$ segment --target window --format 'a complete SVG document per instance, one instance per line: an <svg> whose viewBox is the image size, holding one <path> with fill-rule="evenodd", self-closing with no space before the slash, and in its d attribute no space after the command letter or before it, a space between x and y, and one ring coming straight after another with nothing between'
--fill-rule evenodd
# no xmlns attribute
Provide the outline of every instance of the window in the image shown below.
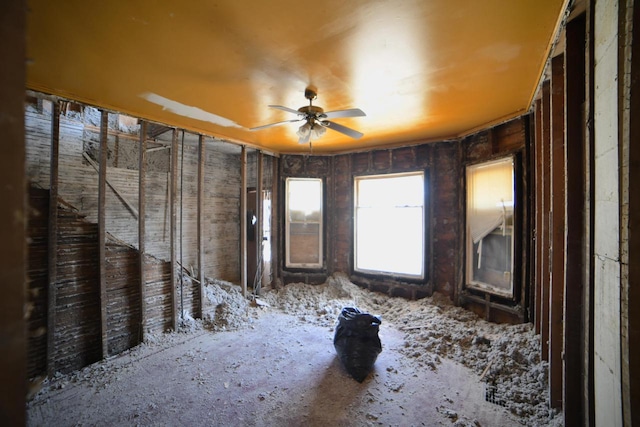
<svg viewBox="0 0 640 427"><path fill-rule="evenodd" d="M466 176L467 185L466 238L467 278L468 286L506 297L513 297L514 199L514 166L513 157L466 167Z"/></svg>
<svg viewBox="0 0 640 427"><path fill-rule="evenodd" d="M286 178L286 266L297 268L320 268L323 264L323 256L322 221L323 217L322 206L322 180L305 178Z"/></svg>
<svg viewBox="0 0 640 427"><path fill-rule="evenodd" d="M425 195L423 172L413 173L356 177L354 181L355 191L354 260L356 271L360 272L393 274L413 278L424 278L425 218L424 205Z"/></svg>

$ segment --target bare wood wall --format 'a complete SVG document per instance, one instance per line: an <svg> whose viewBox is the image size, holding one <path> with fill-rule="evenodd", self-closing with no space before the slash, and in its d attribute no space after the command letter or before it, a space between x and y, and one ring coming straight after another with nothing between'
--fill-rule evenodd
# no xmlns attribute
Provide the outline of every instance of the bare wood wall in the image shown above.
<svg viewBox="0 0 640 427"><path fill-rule="evenodd" d="M25 108L27 177L30 185L29 236L29 303L33 309L28 321L29 335L27 365L29 378L57 371L69 372L90 364L107 355L117 354L140 343L145 334L161 333L172 327L181 310L194 317L201 313L201 291L198 282L173 280L171 270L171 228L169 155L177 156L177 197L179 205L177 220L178 261L191 271L197 266L198 172L197 136L187 134L180 142L178 150L171 150L171 134L146 139L147 146L144 179L140 182L136 162L139 156L136 132L139 128L134 119L118 120L118 114L109 114L107 144L109 156L106 180L104 274L105 291L101 291L98 213L99 199L98 185L100 130L95 124L101 113L91 107L63 102L55 110L45 96L29 94ZM203 242L203 276L230 281L239 279L239 210L240 180L239 155L221 142L206 138L208 148L201 173L203 185L200 214ZM54 203L57 229L54 242L56 257L50 257L49 192L52 136L55 132L59 143L57 183L58 201ZM139 211L144 214L144 256L141 270L138 248ZM49 259L54 260L56 269L53 285L49 284ZM52 115L61 110L58 130L52 130ZM144 195L144 210L139 203L139 193ZM143 183L145 191L139 192L139 182ZM144 287L140 287L141 273L144 278Z"/></svg>

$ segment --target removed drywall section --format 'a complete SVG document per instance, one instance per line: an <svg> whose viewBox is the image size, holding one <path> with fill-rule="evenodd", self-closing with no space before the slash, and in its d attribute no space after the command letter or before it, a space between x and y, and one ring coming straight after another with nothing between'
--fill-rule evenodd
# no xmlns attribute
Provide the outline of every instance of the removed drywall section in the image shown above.
<svg viewBox="0 0 640 427"><path fill-rule="evenodd" d="M239 149L231 144L206 137L203 216L204 252L205 275L233 282L239 281L239 222L240 172ZM135 208L138 204L138 126L130 117L109 113L107 180L109 184L106 195L106 230L108 234L134 247L138 246L137 215ZM99 138L99 112L94 107L80 106L61 116L60 139L60 197L80 210L90 221L97 222L98 193L97 188L98 173L89 160L97 162L96 149ZM170 260L169 163L171 152L171 131L148 138L148 167L146 177L146 253L161 259ZM178 155L178 201L183 200L182 211L182 263L187 267L196 265L196 225L197 135L180 132ZM42 188L49 188L49 170L51 119L51 101L30 97L25 108L26 135L27 175L32 185ZM181 154L184 140L184 160ZM181 219L178 208L178 228Z"/></svg>

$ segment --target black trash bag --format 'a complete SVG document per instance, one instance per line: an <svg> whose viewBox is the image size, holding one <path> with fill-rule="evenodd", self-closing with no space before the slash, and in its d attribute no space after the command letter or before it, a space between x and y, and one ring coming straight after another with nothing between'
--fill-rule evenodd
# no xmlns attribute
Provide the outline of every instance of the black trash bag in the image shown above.
<svg viewBox="0 0 640 427"><path fill-rule="evenodd" d="M338 324L335 331L334 340L334 346L341 361L346 370L353 378L359 382L363 382L373 367L378 355L382 350L381 342L378 333L381 322L380 317L361 312L358 308L352 307L344 307L338 319Z"/></svg>

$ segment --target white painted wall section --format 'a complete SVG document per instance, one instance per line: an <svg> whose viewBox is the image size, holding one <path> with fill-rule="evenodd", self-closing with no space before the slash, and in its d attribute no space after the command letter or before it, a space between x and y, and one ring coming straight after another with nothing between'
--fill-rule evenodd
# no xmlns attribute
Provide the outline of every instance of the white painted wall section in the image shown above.
<svg viewBox="0 0 640 427"><path fill-rule="evenodd" d="M594 339L595 413L597 426L622 426L621 372L620 311L620 269L619 179L618 134L618 4L616 0L597 0L595 6L595 75L594 129L595 133L595 216L594 243L595 263Z"/></svg>

